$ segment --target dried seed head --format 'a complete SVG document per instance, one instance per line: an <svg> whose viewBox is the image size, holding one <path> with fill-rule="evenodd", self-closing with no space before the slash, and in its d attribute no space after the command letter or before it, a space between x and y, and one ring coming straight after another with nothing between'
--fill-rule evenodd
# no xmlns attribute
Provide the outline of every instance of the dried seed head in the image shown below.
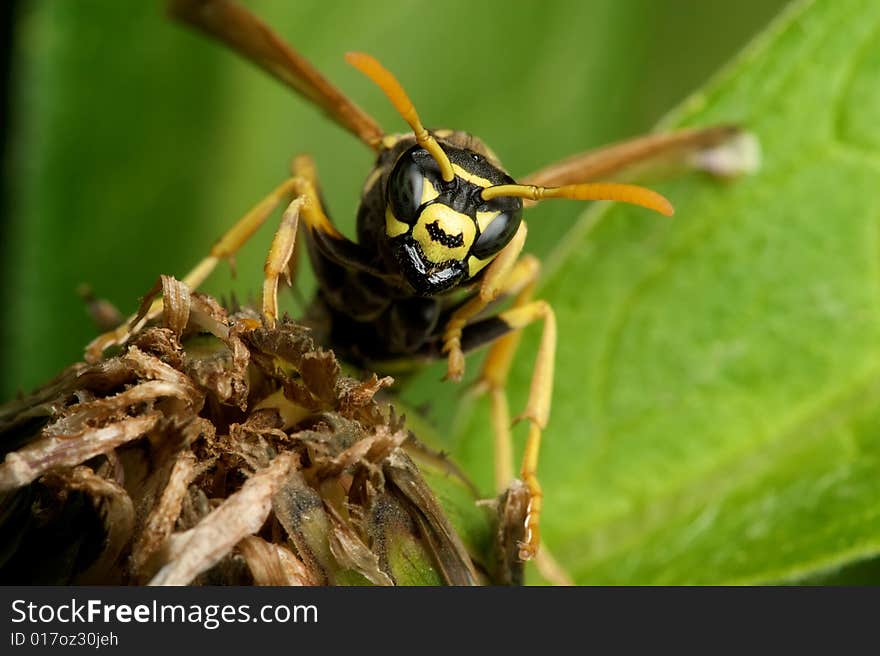
<svg viewBox="0 0 880 656"><path fill-rule="evenodd" d="M281 584L369 583L387 585L419 582L473 584L481 580L470 555L417 467L402 449L413 442L401 419L375 398L392 380L371 375L361 382L344 376L333 353L316 346L306 328L285 318L267 328L248 309L230 314L213 299L163 275L141 306L149 310L157 293L163 293L164 310L154 323L137 327L120 353L91 364L78 363L29 397L0 408L0 443L10 448L0 468L0 533L13 536L0 561L0 582L186 584L191 582ZM46 549L66 553L63 570L46 573Z"/></svg>

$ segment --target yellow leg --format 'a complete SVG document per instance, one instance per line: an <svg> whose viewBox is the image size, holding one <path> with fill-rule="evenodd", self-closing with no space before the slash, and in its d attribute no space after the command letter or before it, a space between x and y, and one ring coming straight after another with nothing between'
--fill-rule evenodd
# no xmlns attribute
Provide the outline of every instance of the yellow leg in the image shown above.
<svg viewBox="0 0 880 656"><path fill-rule="evenodd" d="M317 192L317 176L313 161L309 155L302 155L293 159L291 165L293 190L296 196L285 211L281 223L275 235L264 265L263 306L263 314L269 327L274 327L278 316L277 291L278 281L282 274L286 276L288 285L292 284L292 278L295 274L297 235L300 214L302 214L306 225L309 229L324 232L338 239L345 239L326 215Z"/></svg>
<svg viewBox="0 0 880 656"><path fill-rule="evenodd" d="M477 294L454 312L447 323L443 336L443 353L448 353L448 365L446 378L457 382L461 380L464 372L464 359L461 343L462 330L471 318L477 315L499 295L515 266L523 247L527 233L526 223L522 222L519 229L511 241L495 258L487 268Z"/></svg>
<svg viewBox="0 0 880 656"><path fill-rule="evenodd" d="M274 328L278 314L277 290L279 277L284 273L287 277L287 283L291 283L288 266L295 247L299 216L302 207L307 201L305 197L300 196L293 200L283 214L281 223L275 235L264 265L264 279L262 304L263 314L267 324L270 328Z"/></svg>
<svg viewBox="0 0 880 656"><path fill-rule="evenodd" d="M444 351L449 354L447 379L459 380L463 372L464 363L460 340L464 325L502 293L517 293L518 297L510 309L496 316L510 328L510 333L497 340L488 355L478 387L489 391L491 400L495 456L495 480L499 491L505 489L512 478L512 455L508 404L504 388L514 353L518 345L521 329L536 320L543 319L544 327L535 365L526 409L518 418L529 419L530 427L520 475L530 492L530 501L526 524L526 542L521 546L520 557L527 560L536 554L539 543L539 521L542 505L542 492L536 474L541 435L549 417L556 341L556 320L551 307L545 301L530 301L539 270L539 262L529 255L517 261L525 240L527 230L524 222L512 241L489 266L478 293L454 313L447 324L443 337Z"/></svg>
<svg viewBox="0 0 880 656"><path fill-rule="evenodd" d="M201 260L182 280L192 289L197 288L214 269L221 259L231 258L265 221L278 205L294 193L294 178L289 178L282 183L248 212L214 244L209 255ZM156 299L145 315L136 325L131 325L137 316L135 314L115 329L99 336L87 346L85 357L88 362L99 360L104 350L111 346L125 343L131 334L148 321L158 316L163 307L161 299Z"/></svg>
<svg viewBox="0 0 880 656"><path fill-rule="evenodd" d="M556 339L556 320L552 308L544 301L534 301L498 314L498 318L506 322L512 330L517 331L537 320L544 320L544 326L536 359L526 409L517 419L529 420L529 430L522 462L520 476L530 491L530 501L526 521L526 540L521 546L520 557L524 560L532 558L537 551L540 540L539 525L542 506L542 491L537 478L537 466L542 432L548 422L551 402ZM495 397L503 393L503 383L489 387ZM504 421L499 410L496 421ZM494 371L489 374L493 376L498 372Z"/></svg>
<svg viewBox="0 0 880 656"><path fill-rule="evenodd" d="M476 392L488 392L490 398L494 440L495 470L496 491L500 494L505 490L513 478L511 424L505 388L513 358L517 350L522 334L521 330L515 330L496 340L491 347L484 362L481 376L475 387ZM540 270L540 262L532 256L526 255L518 263L502 293L517 294L513 304L514 308L529 305ZM545 545L541 544L534 558L537 567L542 576L555 585L573 585L572 581L561 565L557 563ZM535 510L540 514L541 499L538 495L537 508L534 502L529 507L528 521L531 525L531 542L537 544L538 520ZM534 500L537 481L533 474L533 485L529 487L530 499Z"/></svg>
<svg viewBox="0 0 880 656"><path fill-rule="evenodd" d="M192 289L198 288L216 267L221 260L233 258L237 252L253 235L263 224L269 216L277 207L281 203L294 195L296 182L295 178L288 178L246 214L214 244L208 256L202 259L182 280ZM161 308L161 299L158 303Z"/></svg>
<svg viewBox="0 0 880 656"><path fill-rule="evenodd" d="M208 256L202 259L182 280L192 289L198 288L222 260L232 258L235 254L263 224L271 213L284 201L294 197L303 197L298 213L309 228L327 233L339 239L344 239L326 215L321 205L316 189L314 164L309 156L301 156L294 159L292 167L294 175L283 182L242 217L214 244ZM162 311L162 299L156 299L145 314L136 325L132 324L137 315L132 316L114 330L104 333L91 342L86 348L85 359L91 362L97 361L108 347L125 343L131 334ZM267 278L271 275L277 277L282 271L274 272L274 268L283 253L283 244L279 243L277 250L273 242L274 255L270 250L271 263L267 260ZM288 239L289 219L286 227L283 219L279 232L283 239ZM277 314L277 305L270 305L269 310Z"/></svg>
<svg viewBox="0 0 880 656"><path fill-rule="evenodd" d="M494 441L496 487L499 493L505 490L513 478L510 418L505 388L510 368L524 327L537 320L543 320L544 326L533 373L527 405L523 413L518 418L526 418L530 424L521 471L521 478L529 490L530 500L526 523L526 540L521 546L520 557L525 560L535 556L539 543L539 522L542 505L542 492L536 474L541 435L548 422L552 392L556 337L556 319L551 307L544 301L533 301L532 296L540 270L540 262L532 256L526 255L511 265L505 267L502 274L496 274L483 283L488 292L476 296L456 312L448 324L444 337L455 338L445 343L460 348L459 338L464 325L493 299L501 294L507 295L516 294L512 307L491 319L505 325L509 332L494 341L484 363L481 376L475 387L478 392L488 392L490 396ZM521 245L511 241L512 251L518 254Z"/></svg>
<svg viewBox="0 0 880 656"><path fill-rule="evenodd" d="M317 190L318 186L316 170L312 158L308 155L300 155L293 159L291 167L296 195L306 197L307 201L302 208L302 216L306 226L311 230L325 233L341 241L346 239L337 229L326 214L318 196Z"/></svg>
<svg viewBox="0 0 880 656"><path fill-rule="evenodd" d="M513 478L512 438L510 428L510 417L505 387L513 356L518 348L522 331L515 330L497 339L492 345L484 361L481 375L473 390L478 393L488 392L490 399L494 441L495 485L499 494L505 490ZM520 307L530 302L535 285L540 272L540 261L532 255L524 255L515 265L503 287L500 291L500 295L516 295L512 307Z"/></svg>

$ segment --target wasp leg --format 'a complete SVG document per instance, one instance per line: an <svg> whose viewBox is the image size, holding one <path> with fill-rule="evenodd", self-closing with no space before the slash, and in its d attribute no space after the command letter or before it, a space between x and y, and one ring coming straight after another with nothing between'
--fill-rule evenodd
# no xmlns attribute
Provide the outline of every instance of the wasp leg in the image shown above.
<svg viewBox="0 0 880 656"><path fill-rule="evenodd" d="M390 275L376 268L373 262L373 253L359 244L350 240L340 233L324 211L318 190L317 178L313 161L309 155L301 155L293 159L292 168L297 186L297 192L308 200L303 206L301 212L305 227L308 231L311 241L319 252L331 261L342 266L347 270L363 272L376 278L390 278L397 282L400 276L396 274Z"/></svg>
<svg viewBox="0 0 880 656"><path fill-rule="evenodd" d="M464 357L461 344L462 332L468 321L477 315L496 299L502 290L522 251L527 233L526 223L522 222L519 229L510 242L495 258L487 268L477 294L453 312L446 324L442 338L442 352L448 355L447 380L460 381L464 372Z"/></svg>
<svg viewBox="0 0 880 656"><path fill-rule="evenodd" d="M318 240L318 247L332 258L343 247L348 253L346 263L358 266L360 258L352 257L351 252L357 250L357 246L338 231L324 210L318 191L317 175L313 159L308 155L299 155L292 160L291 169L293 175L292 184L296 197L288 207L273 241L264 268L263 313L270 326L274 326L277 316L277 290L278 280L282 274L286 275L289 285L295 276L299 243L296 239L300 216L302 216L305 228Z"/></svg>
<svg viewBox="0 0 880 656"><path fill-rule="evenodd" d="M484 361L481 375L474 387L475 393L488 393L490 399L491 417L494 440L495 490L500 494L506 490L513 478L513 463L511 425L506 389L506 385L513 358L518 348L522 334L522 330L515 330L500 317L490 317L483 321L466 326L461 340L466 352L490 341L491 347ZM516 295L512 307L521 307L530 304L540 271L540 261L532 255L525 255L517 263L501 293L505 295ZM551 554L543 542L534 559L537 569L546 580L556 585L573 586L572 579Z"/></svg>
<svg viewBox="0 0 880 656"><path fill-rule="evenodd" d="M542 507L542 491L537 478L537 464L542 432L548 421L551 402L556 341L556 321L554 312L546 301L538 300L500 313L496 318L506 324L509 329L517 332L537 320L543 320L544 324L534 367L527 404L524 412L516 418L529 420L529 430L521 467L520 477L529 489L530 500L526 523L526 538L520 549L520 556L523 560L530 559L536 554L540 540L539 533L539 524ZM506 421L506 399L497 411L496 421ZM504 398L503 386L499 386L495 397Z"/></svg>
<svg viewBox="0 0 880 656"><path fill-rule="evenodd" d="M521 545L520 557L527 560L536 554L539 543L539 521L542 504L542 492L536 475L537 463L542 431L546 426L550 409L556 341L556 320L552 308L544 301L531 301L530 297L539 268L536 261L525 258L516 266L528 231L524 221L513 239L489 266L477 295L456 310L449 319L443 337L443 351L449 355L447 378L460 379L464 366L462 340L468 350L480 342L484 343L500 338L487 363L482 382L492 394L493 408L493 425L500 428L495 432L496 455L496 479L499 485L511 480L507 463L511 461L508 413L504 384L521 329L537 320L543 320L544 325L534 368L526 410L518 417L529 420L529 431L521 469L521 478L529 489L530 500L526 523L526 541ZM520 294L512 308L467 327L467 323L503 292Z"/></svg>
<svg viewBox="0 0 880 656"><path fill-rule="evenodd" d="M512 441L510 427L510 418L505 387L513 356L520 342L521 331L511 329L507 324L496 317L491 317L486 320L466 326L462 338L463 350L468 351L480 345L491 342L491 347L484 362L482 372L473 389L477 393L488 393L490 398L494 446L495 481L496 491L500 494L506 489L513 477ZM511 307L520 307L530 302L540 270L540 261L528 253L516 262L498 295L507 296L516 295Z"/></svg>
<svg viewBox="0 0 880 656"><path fill-rule="evenodd" d="M306 201L302 208L302 216L306 227L312 231L321 233L337 240L348 242L347 238L343 236L333 224L325 212L317 190L318 186L316 170L313 159L308 155L299 155L293 159L291 166L294 185L297 195L305 197Z"/></svg>
<svg viewBox="0 0 880 656"><path fill-rule="evenodd" d="M576 155L543 168L523 178L521 183L545 186L557 186L604 178L638 166L665 163L669 164L677 162L723 177L729 177L750 171L755 165L756 156L754 138L736 126L721 125L702 129L689 129L666 134L653 134L621 142ZM734 151L723 156L715 152L729 147Z"/></svg>
<svg viewBox="0 0 880 656"><path fill-rule="evenodd" d="M286 275L288 284L291 285L291 273L288 267L294 252L299 217L301 209L306 200L302 195L293 200L283 214L281 223L274 237L264 265L264 280L262 306L263 314L269 327L274 329L278 313L277 291L279 278L282 274Z"/></svg>
<svg viewBox="0 0 880 656"><path fill-rule="evenodd" d="M495 342L487 360L478 386L490 392L492 407L492 419L496 450L496 484L502 492L513 477L510 473L510 423L505 388L508 371L521 329L538 320L543 320L544 324L534 367L526 408L515 420L525 419L529 421L529 430L519 477L527 486L531 497L526 522L526 539L520 548L520 557L527 560L536 554L539 542L539 522L542 505L542 493L536 474L541 435L549 417L553 383L553 375L556 340L556 319L551 306L544 300L528 300L531 284L521 291L522 304L470 325L464 331L462 342L467 350L488 342Z"/></svg>
<svg viewBox="0 0 880 656"><path fill-rule="evenodd" d="M315 233L327 235L340 243L349 243L330 221L324 211L316 190L314 166L308 156L296 157L292 165L294 176L284 181L237 221L213 246L208 256L204 257L182 280L192 289L198 288L222 260L231 260L237 252L265 222L270 214L284 201L291 198L302 198L304 202L299 206L299 214L307 227ZM125 343L131 334L162 311L163 304L161 299L156 299L144 315L133 325L137 315L132 316L116 329L100 335L87 346L85 357L87 361L97 361L104 351L111 346ZM290 231L282 225L279 231L286 235ZM275 261L266 265L274 268Z"/></svg>
<svg viewBox="0 0 880 656"><path fill-rule="evenodd" d="M278 205L294 193L295 179L289 177L258 203L215 243L208 256L202 259L182 280L192 289L197 288L214 269L220 260L232 258L237 251L265 221ZM92 362L98 360L107 348L125 343L131 334L148 321L156 317L161 312L163 304L161 299L156 299L142 318L133 326L137 315L132 316L114 330L104 333L91 342L86 348L85 359Z"/></svg>

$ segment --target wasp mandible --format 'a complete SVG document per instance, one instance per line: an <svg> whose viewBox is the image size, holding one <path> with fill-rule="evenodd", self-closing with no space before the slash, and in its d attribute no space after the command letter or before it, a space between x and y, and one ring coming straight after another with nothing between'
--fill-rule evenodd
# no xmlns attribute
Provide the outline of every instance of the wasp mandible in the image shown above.
<svg viewBox="0 0 880 656"><path fill-rule="evenodd" d="M263 315L270 326L278 315L276 294L279 278L287 272L298 229L303 234L319 288L308 315L320 318L326 344L352 363L378 368L389 360L447 358L447 378L459 382L465 369L464 353L490 344L478 384L490 394L498 487L503 491L512 479L510 423L505 386L520 330L539 321L543 327L526 407L520 417L530 422L520 474L531 495L520 559L533 558L538 548L542 493L536 474L541 435L547 424L551 403L557 323L549 303L532 298L541 267L536 257L522 254L528 229L522 217L524 206L552 198L623 201L671 216L672 204L656 192L630 184L595 182L647 160L684 158L727 141L738 131L729 125L639 138L575 156L515 181L483 141L462 131L426 129L409 97L393 75L368 54L350 53L345 58L383 91L412 132L387 135L376 122L330 83L311 64L254 15L230 0L171 0L171 15L222 41L322 109L324 113L376 152L376 162L366 179L357 216L357 240L348 239L334 225L323 208L315 166L307 155L294 158L291 175L235 224L183 281L196 289L221 260L231 258L279 205L288 204L264 267ZM94 340L86 354L94 360L110 345L124 343L134 326L127 324ZM505 297L514 299L507 309L485 317L486 308ZM147 321L161 310L160 301L139 320Z"/></svg>

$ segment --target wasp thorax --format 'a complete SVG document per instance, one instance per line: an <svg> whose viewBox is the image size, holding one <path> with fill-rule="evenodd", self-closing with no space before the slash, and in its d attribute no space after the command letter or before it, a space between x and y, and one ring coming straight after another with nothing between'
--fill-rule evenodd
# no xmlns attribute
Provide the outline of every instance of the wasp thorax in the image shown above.
<svg viewBox="0 0 880 656"><path fill-rule="evenodd" d="M456 176L450 181L444 181L437 163L428 151L415 145L399 157L389 177L386 189L386 237L390 239L391 250L402 272L416 293L430 295L445 291L476 276L512 238L521 223L522 201L516 198L499 197L485 202L480 193L488 187L511 183L513 179L482 156L472 151L447 146L443 148L452 164Z"/></svg>

